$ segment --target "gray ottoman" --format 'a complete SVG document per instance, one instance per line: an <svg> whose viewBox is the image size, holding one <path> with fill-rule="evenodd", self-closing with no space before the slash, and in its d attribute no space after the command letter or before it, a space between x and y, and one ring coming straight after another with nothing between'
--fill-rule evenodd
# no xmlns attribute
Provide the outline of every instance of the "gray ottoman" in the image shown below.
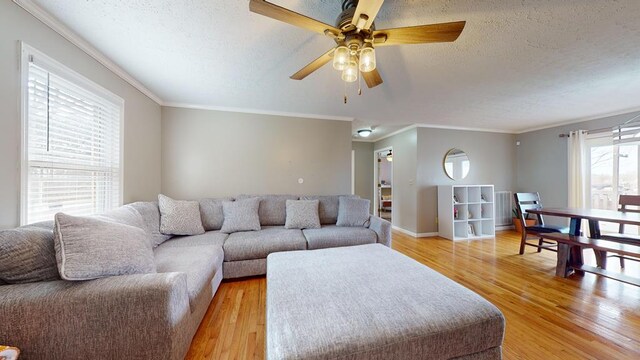
<svg viewBox="0 0 640 360"><path fill-rule="evenodd" d="M505 322L503 315L496 307L477 294L423 265L380 244L366 245L318 250L272 253L267 259L267 359L347 359L351 360L452 359L500 359Z"/></svg>

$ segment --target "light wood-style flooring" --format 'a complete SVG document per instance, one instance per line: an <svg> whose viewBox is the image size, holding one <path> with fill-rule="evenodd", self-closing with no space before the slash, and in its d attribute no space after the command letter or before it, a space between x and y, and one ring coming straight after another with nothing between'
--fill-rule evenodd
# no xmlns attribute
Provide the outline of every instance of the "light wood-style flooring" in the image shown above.
<svg viewBox="0 0 640 360"><path fill-rule="evenodd" d="M503 352L504 359L640 359L640 288L591 274L575 275L566 279L555 277L555 253L545 251L538 253L530 246L524 255L518 255L519 237L515 232L508 231L497 234L496 239L456 242L440 238L414 238L393 232L393 248L440 272L483 296L497 306L506 316L506 330ZM263 276L244 280L225 282L221 285L192 343L187 359L264 359L265 339L265 305L266 281ZM625 273L640 278L640 265L627 260ZM613 270L619 267L617 259L611 258L608 267ZM585 250L586 263L596 264L592 255Z"/></svg>

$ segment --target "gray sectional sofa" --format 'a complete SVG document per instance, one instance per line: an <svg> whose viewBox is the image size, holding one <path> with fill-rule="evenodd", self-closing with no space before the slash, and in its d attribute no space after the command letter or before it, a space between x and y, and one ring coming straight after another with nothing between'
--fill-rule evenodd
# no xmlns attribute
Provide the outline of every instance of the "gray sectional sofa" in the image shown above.
<svg viewBox="0 0 640 360"><path fill-rule="evenodd" d="M319 200L320 229L285 229L286 200L300 197L284 195L261 195L259 212L262 230L227 234L219 232L224 219L220 207L222 199L200 199L200 208L205 234L190 236L171 236L160 233L160 213L156 202L141 202L125 205L136 210L143 217L145 229L156 247L153 249L157 273L117 276L85 281L54 280L20 284L5 284L0 277L0 342L20 348L25 359L105 359L117 358L138 359L182 359L188 350L192 339L210 303L222 280L266 274L266 255L276 252L379 243L391 246L391 223L372 215L366 227L336 227L339 196L315 196L302 198ZM13 230L18 234L27 230L23 227ZM53 228L49 222L37 226Z"/></svg>

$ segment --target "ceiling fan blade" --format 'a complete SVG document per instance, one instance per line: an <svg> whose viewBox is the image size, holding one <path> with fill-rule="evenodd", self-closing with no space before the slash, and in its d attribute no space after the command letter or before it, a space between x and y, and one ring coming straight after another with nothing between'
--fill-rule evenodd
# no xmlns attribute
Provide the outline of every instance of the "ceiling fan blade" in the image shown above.
<svg viewBox="0 0 640 360"><path fill-rule="evenodd" d="M372 88L383 83L383 81L377 69L375 69L369 72L362 72L361 75L364 79L366 83L369 88Z"/></svg>
<svg viewBox="0 0 640 360"><path fill-rule="evenodd" d="M354 15L352 19L352 24L358 28L368 30L371 26L384 1L385 0L360 0L356 8ZM359 20L360 20L360 24L358 24ZM361 20L361 16L363 19Z"/></svg>
<svg viewBox="0 0 640 360"><path fill-rule="evenodd" d="M252 12L266 16L292 25L316 32L322 34L327 34L327 32L335 36L340 35L340 30L332 26L279 6L263 0L250 0L249 8Z"/></svg>
<svg viewBox="0 0 640 360"><path fill-rule="evenodd" d="M310 74L323 66L332 60L335 49L334 47L327 52L316 59L301 69L290 77L291 79L298 80L302 80Z"/></svg>
<svg viewBox="0 0 640 360"><path fill-rule="evenodd" d="M442 42L453 42L458 38L465 26L465 21L435 24L398 28L387 29L372 31L373 40L374 47L407 44L416 44Z"/></svg>

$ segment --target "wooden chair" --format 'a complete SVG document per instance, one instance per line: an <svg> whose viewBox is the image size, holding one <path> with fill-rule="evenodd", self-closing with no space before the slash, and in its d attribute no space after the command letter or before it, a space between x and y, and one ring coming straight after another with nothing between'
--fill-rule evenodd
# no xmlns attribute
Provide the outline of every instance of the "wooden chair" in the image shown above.
<svg viewBox="0 0 640 360"><path fill-rule="evenodd" d="M540 196L537 192L535 193L514 193L515 204L519 219L522 224L522 234L519 254L524 254L525 245L537 247L537 253L544 249L557 252L557 243L546 240L539 234L552 233L569 233L568 227L562 226L549 225L545 224L542 215L536 213L537 224L528 227L525 220L528 216L527 211L542 208ZM538 239L538 243L533 243L527 242L531 235Z"/></svg>
<svg viewBox="0 0 640 360"><path fill-rule="evenodd" d="M640 195L619 195L619 204L618 211L640 213ZM620 264L621 268L624 268L624 263L625 257L621 255L613 255L609 257L619 257ZM624 224L619 224L619 234L624 234ZM639 259L634 258L626 257L626 259L637 261L640 261ZM629 209L629 206L634 207Z"/></svg>

